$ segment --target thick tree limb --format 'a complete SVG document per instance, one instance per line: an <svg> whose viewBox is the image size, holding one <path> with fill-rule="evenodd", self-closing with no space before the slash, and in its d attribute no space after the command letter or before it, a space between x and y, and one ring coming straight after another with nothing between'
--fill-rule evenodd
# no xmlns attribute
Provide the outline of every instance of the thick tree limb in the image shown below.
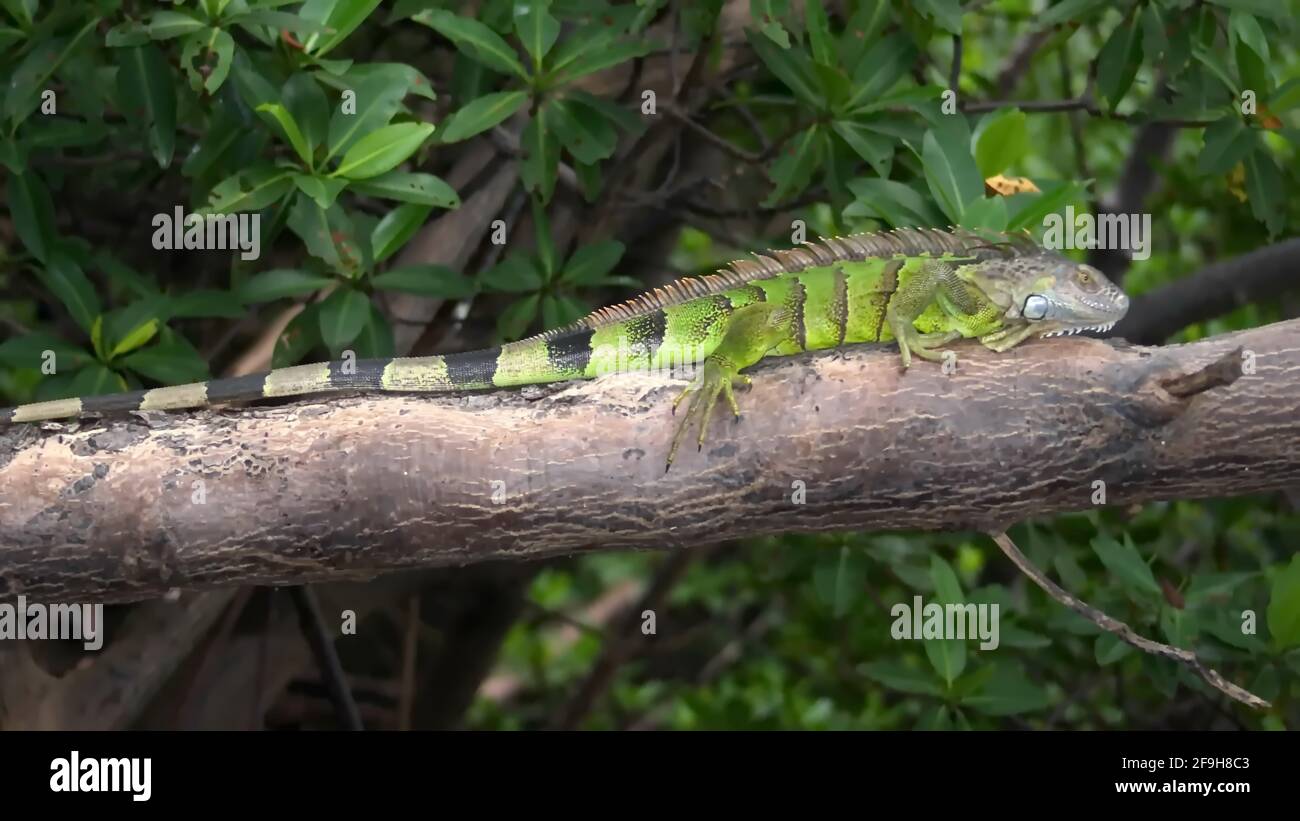
<svg viewBox="0 0 1300 821"><path fill-rule="evenodd" d="M404 568L555 556L587 550L680 547L770 533L848 529L1001 529L1024 518L1090 508L1096 480L1106 481L1109 504L1223 496L1281 489L1300 482L1300 319L1180 346L1149 348L1082 338L1033 341L1000 356L963 343L954 374L925 362L900 375L893 346L855 346L840 357L825 353L768 361L753 369L754 389L741 395L744 421L716 420L704 452L683 454L667 476L662 465L674 419L668 407L683 383L665 375L625 374L553 388L444 397L380 396L320 398L278 407L190 413L154 413L44 431L29 425L0 434L0 596L88 601L150 598L166 590L362 577ZM1240 345L1255 370L1226 386L1207 378L1204 391L1179 398L1164 387L1223 358Z"/></svg>

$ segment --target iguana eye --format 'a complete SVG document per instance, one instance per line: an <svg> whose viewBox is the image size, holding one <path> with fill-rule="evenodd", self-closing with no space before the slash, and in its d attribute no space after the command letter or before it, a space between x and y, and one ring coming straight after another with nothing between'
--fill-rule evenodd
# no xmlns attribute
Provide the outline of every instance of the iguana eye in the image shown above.
<svg viewBox="0 0 1300 821"><path fill-rule="evenodd" d="M1048 300L1040 295L1034 294L1027 297L1021 311L1023 317L1030 320L1040 320L1045 318L1048 312L1049 304Z"/></svg>
<svg viewBox="0 0 1300 821"><path fill-rule="evenodd" d="M1077 281L1081 284L1085 285L1090 283L1092 279L1089 273L1083 270L1079 270L1077 274Z"/></svg>

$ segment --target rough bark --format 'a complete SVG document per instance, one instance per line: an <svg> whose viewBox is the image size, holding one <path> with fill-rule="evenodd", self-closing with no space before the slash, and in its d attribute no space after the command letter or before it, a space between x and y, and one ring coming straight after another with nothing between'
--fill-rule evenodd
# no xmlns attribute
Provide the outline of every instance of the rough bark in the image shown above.
<svg viewBox="0 0 1300 821"><path fill-rule="evenodd" d="M386 571L507 559L536 559L597 549L675 548L762 534L857 529L1000 529L1024 518L1089 508L1099 479L1112 506L1162 499L1217 497L1286 488L1300 483L1300 319L1184 345L1154 348L1081 338L1033 341L1000 356L972 344L959 345L956 372L923 362L901 375L893 346L855 346L840 356L825 353L770 360L753 369L754 388L740 394L744 420L716 418L702 453L687 447L666 476L663 459L675 420L668 408L683 382L662 374L626 374L548 388L454 396L356 396L310 399L278 407L142 414L57 429L15 428L0 438L0 596L112 601L151 598L169 589L288 583L370 576ZM1240 346L1255 370L1224 386L1221 378L1173 380L1221 362Z"/></svg>

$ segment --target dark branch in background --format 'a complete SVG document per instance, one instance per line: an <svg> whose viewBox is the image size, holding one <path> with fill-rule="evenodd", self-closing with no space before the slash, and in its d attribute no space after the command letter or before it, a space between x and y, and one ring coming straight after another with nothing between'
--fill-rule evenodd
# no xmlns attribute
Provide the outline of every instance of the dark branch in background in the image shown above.
<svg viewBox="0 0 1300 821"><path fill-rule="evenodd" d="M363 578L392 570L568 556L580 551L679 548L775 533L868 530L993 530L1033 516L1092 509L1091 482L1106 480L1113 505L1280 490L1300 480L1300 319L1176 346L1145 349L1093 339L1034 340L999 356L970 341L956 345L957 372L917 364L901 375L893 346L852 346L838 354L803 354L754 366L741 425L713 418L704 452L685 454L665 477L664 456L674 428L669 407L685 381L663 374L633 373L524 391L496 391L466 396L328 397L242 410L130 414L79 425L19 426L0 434L0 497L22 502L0 507L0 596L105 602L149 598L168 590ZM1256 374L1188 399L1173 396L1161 383L1209 365L1239 347L1255 353ZM790 503L790 483L797 478L809 487L805 504ZM206 503L191 500L195 481L203 481ZM493 487L505 488L506 503L493 501Z"/></svg>
<svg viewBox="0 0 1300 821"><path fill-rule="evenodd" d="M1026 101L1006 100L968 102L960 105L961 110L967 113L985 113L1008 107L1018 108L1027 113L1044 113L1074 111L1084 111L1093 116L1123 122L1134 122L1166 125L1172 127L1206 127L1214 122L1208 120L1168 119L1148 120L1137 114L1124 114L1103 110L1090 97L1064 100L1046 101L1030 100Z"/></svg>
<svg viewBox="0 0 1300 821"><path fill-rule="evenodd" d="M310 645L322 676L327 684L341 724L348 730L364 730L356 704L349 688L331 636L324 626L318 605L310 588L305 586L294 586L289 591L296 607L304 636Z"/></svg>
<svg viewBox="0 0 1300 821"><path fill-rule="evenodd" d="M998 74L995 83L999 97L1005 97L1013 91L1028 69L1036 53L1053 33L1053 29L1047 28L1035 31L1021 38Z"/></svg>
<svg viewBox="0 0 1300 821"><path fill-rule="evenodd" d="M1193 275L1173 282L1153 292L1136 297L1127 316L1110 334L1140 344L1158 344L1189 325L1221 316L1252 302L1270 300L1300 287L1300 239L1290 239L1243 255L1211 264Z"/></svg>

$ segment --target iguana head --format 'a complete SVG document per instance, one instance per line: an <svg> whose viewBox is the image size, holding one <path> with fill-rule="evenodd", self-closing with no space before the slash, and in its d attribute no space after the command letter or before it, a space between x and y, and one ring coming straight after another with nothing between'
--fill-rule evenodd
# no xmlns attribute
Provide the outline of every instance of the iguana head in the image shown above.
<svg viewBox="0 0 1300 821"><path fill-rule="evenodd" d="M1107 331L1127 313L1130 301L1125 293L1096 268L1073 261L1055 252L1043 251L1009 258L987 260L960 268L959 275L1004 311L1005 326L1023 330L1026 336L1059 336L1089 330Z"/></svg>

